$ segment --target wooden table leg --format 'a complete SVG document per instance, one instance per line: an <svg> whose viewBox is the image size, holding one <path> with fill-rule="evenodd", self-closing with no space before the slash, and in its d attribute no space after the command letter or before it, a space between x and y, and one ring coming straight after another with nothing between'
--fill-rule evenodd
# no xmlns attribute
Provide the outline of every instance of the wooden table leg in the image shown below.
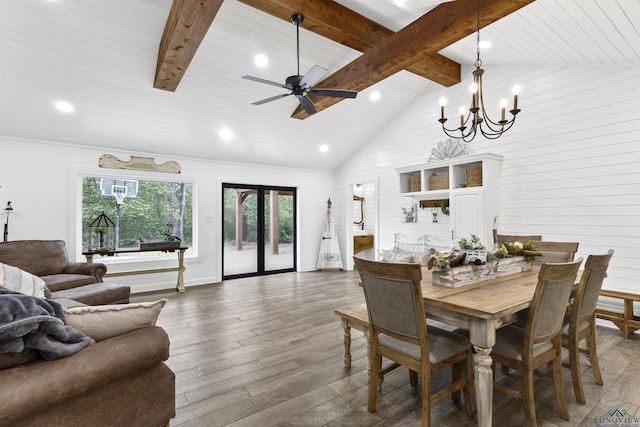
<svg viewBox="0 0 640 427"><path fill-rule="evenodd" d="M492 426L492 411L493 383L492 360L490 355L491 349L474 346L475 351L474 358L474 383L476 392L478 424L480 426Z"/></svg>
<svg viewBox="0 0 640 427"><path fill-rule="evenodd" d="M474 382L476 395L478 426L487 427L492 427L493 393L493 377L491 351L496 339L495 326L491 321L478 319L471 322L470 329L470 340L475 350L474 359Z"/></svg>
<svg viewBox="0 0 640 427"><path fill-rule="evenodd" d="M344 355L343 359L345 368L351 368L351 352L350 354L351 336L350 330L351 328L348 319L342 318L341 321L344 332L343 338L344 346Z"/></svg>
<svg viewBox="0 0 640 427"><path fill-rule="evenodd" d="M178 270L177 287L177 291L180 292L185 292L184 280L184 276L183 274L185 269L184 266L184 250L178 250Z"/></svg>

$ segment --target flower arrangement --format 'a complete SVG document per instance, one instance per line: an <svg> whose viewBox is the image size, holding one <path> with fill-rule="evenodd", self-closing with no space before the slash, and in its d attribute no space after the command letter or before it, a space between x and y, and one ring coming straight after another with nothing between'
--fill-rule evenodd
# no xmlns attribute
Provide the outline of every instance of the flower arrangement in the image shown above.
<svg viewBox="0 0 640 427"><path fill-rule="evenodd" d="M525 261L530 264L535 262L537 256L541 256L542 255L534 245L530 242L502 242L494 253L488 254L487 261L492 260L503 258L510 256L524 256Z"/></svg>
<svg viewBox="0 0 640 427"><path fill-rule="evenodd" d="M462 253L445 251L432 253L428 263L429 270L434 267L440 270L444 270L467 263L481 265L487 262L496 261L504 258L516 256L523 256L525 261L531 265L537 257L542 255L534 245L530 242L501 242L495 252L488 252L477 235L471 233L471 239L465 239L463 238L458 241ZM467 253L472 254L467 257Z"/></svg>

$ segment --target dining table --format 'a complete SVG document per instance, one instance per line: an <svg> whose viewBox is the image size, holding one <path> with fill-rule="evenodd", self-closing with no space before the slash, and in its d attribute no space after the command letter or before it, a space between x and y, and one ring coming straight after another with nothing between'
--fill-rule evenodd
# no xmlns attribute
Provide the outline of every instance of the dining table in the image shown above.
<svg viewBox="0 0 640 427"><path fill-rule="evenodd" d="M493 377L491 352L496 340L496 330L513 323L519 319L519 315L530 306L538 281L539 266L532 266L529 270L477 282L459 287L446 287L433 285L431 272L423 268L422 293L427 317L468 331L470 340L474 350L474 383L476 391L478 426L492 426L493 392ZM577 274L576 285L581 275Z"/></svg>
<svg viewBox="0 0 640 427"><path fill-rule="evenodd" d="M496 342L496 331L500 328L514 323L521 318L522 314L531 304L538 281L540 266L532 265L525 271L488 278L479 278L477 282L451 287L432 284L432 272L425 267L422 268L421 289L427 318L432 319L468 331L470 341L474 349L474 384L476 392L478 425L484 427L492 426L493 394L493 361L490 354ZM376 260L376 253L371 250L366 250L356 256ZM579 283L581 272L578 272L574 287Z"/></svg>

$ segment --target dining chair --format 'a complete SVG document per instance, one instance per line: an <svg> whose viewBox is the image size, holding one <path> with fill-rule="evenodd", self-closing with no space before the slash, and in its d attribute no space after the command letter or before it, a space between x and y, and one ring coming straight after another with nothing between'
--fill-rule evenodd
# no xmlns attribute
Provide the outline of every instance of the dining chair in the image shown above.
<svg viewBox="0 0 640 427"><path fill-rule="evenodd" d="M570 368L573 387L577 403L585 404L585 400L580 373L580 353L587 354L590 359L595 382L599 385L603 385L596 348L596 333L595 314L600 290L610 261L614 252L611 248L605 255L589 255L586 261L575 296L570 306L569 312L565 315L562 339L562 346L569 348L569 362L562 365ZM587 349L579 348L580 342L586 338Z"/></svg>
<svg viewBox="0 0 640 427"><path fill-rule="evenodd" d="M422 407L422 426L429 426L431 417L431 405L450 394L455 402L459 402L461 389L464 396L465 410L469 416L474 416L475 412L471 345L468 338L443 329L427 326L421 286L422 275L420 265L416 263L391 263L370 260L354 257L355 266L359 273L365 296L370 328L370 347L369 352L370 366L368 411L373 413L376 408L378 384L385 374L399 366L407 367L410 371L411 384L416 386L415 373L421 377ZM431 393L431 374L444 369L451 366L452 371L452 382ZM382 368L382 357L395 363L389 367Z"/></svg>
<svg viewBox="0 0 640 427"><path fill-rule="evenodd" d="M491 354L494 361L494 377L496 363L521 372L521 392L514 390L494 380L494 388L512 397L517 397L523 400L526 426L536 426L533 380L534 371L541 366L552 363L552 374L557 403L561 418L570 420L563 385L561 351L563 321L571 293L582 258L573 262L543 264L538 275L538 281L529 309L527 321L524 329L512 325L497 330L496 343Z"/></svg>
<svg viewBox="0 0 640 427"><path fill-rule="evenodd" d="M542 256L536 258L534 265L541 265L545 263L564 263L573 261L579 245L579 242L563 242L541 241L537 241L533 244L542 254Z"/></svg>

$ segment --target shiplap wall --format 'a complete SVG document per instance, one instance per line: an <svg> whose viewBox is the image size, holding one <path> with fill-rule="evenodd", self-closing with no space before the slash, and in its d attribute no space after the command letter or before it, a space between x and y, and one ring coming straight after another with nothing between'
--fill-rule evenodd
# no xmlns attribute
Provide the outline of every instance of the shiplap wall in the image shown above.
<svg viewBox="0 0 640 427"><path fill-rule="evenodd" d="M640 291L640 101L640 67L637 63L597 66L485 67L484 86L485 103L495 118L499 112L498 104L501 97L510 98L510 88L515 82L522 86L519 105L522 110L514 127L499 139L491 141L478 136L468 147L471 153L491 152L504 156L501 178L500 212L497 229L506 234L541 234L546 241L580 241L578 256L615 250L605 288ZM463 71L463 83L454 87L425 91L399 115L377 131L375 136L355 155L337 169L335 176L335 218L345 218L345 198L349 183L378 181L379 228L376 243L378 250L392 247L394 233L423 234L446 240L450 218L439 214L437 224L433 223L430 209L419 210L419 222L411 224L401 223L400 208L418 200L400 197L398 176L394 168L427 162L432 148L447 138L440 128L438 98L443 95L447 97L448 116L455 120L460 105L468 106L471 69ZM336 225L343 249L347 233L345 224L338 220ZM343 251L343 259L349 255Z"/></svg>

